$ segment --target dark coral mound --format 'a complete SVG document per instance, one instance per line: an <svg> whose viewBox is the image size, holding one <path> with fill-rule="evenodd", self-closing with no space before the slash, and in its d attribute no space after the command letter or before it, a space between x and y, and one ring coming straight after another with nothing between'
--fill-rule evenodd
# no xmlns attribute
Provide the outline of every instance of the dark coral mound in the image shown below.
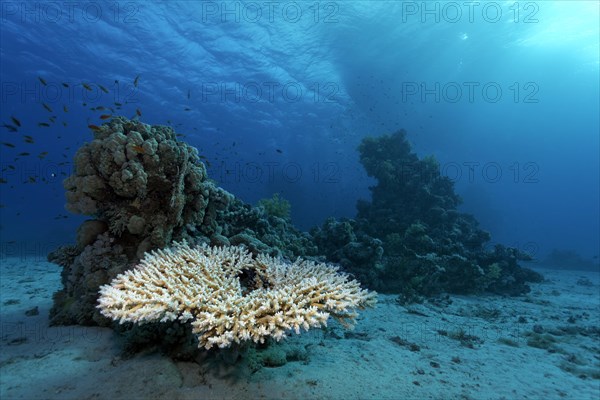
<svg viewBox="0 0 600 400"><path fill-rule="evenodd" d="M456 211L461 200L454 190L453 182L440 174L439 163L432 157L418 158L411 150L404 130L389 135L365 138L359 147L360 159L368 174L378 181L371 189L372 201L359 201L357 220L329 220L321 227L312 232L320 252L326 254L329 260L340 263L370 288L385 292L400 292L407 301L422 295L433 295L441 292L460 293L473 293L485 291L507 294L519 294L529 291L526 281L540 281L541 275L518 266L517 261L528 256L516 250L499 246L490 251L484 247L490 239L489 233L480 229L476 220L470 215Z"/></svg>

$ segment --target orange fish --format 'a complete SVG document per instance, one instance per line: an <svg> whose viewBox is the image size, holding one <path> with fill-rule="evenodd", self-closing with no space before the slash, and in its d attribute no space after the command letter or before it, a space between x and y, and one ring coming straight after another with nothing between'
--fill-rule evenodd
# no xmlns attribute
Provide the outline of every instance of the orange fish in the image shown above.
<svg viewBox="0 0 600 400"><path fill-rule="evenodd" d="M91 124L87 126L89 127L87 128L89 128L93 131L97 132L101 130L101 128L96 125Z"/></svg>
<svg viewBox="0 0 600 400"><path fill-rule="evenodd" d="M138 145L133 145L132 148L134 151L140 154L144 154L145 152L142 146Z"/></svg>
<svg viewBox="0 0 600 400"><path fill-rule="evenodd" d="M142 114L139 108L137 109L136 110L136 115L141 117L142 115Z"/></svg>
<svg viewBox="0 0 600 400"><path fill-rule="evenodd" d="M108 114L104 114L99 117L99 118L103 120L104 120L108 119L112 117L113 116Z"/></svg>

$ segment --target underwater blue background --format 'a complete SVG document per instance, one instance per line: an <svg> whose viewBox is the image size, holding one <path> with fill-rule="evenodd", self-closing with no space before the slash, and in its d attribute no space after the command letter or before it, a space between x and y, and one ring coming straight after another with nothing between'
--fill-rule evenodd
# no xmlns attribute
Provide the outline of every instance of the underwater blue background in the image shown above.
<svg viewBox="0 0 600 400"><path fill-rule="evenodd" d="M368 187L373 183L359 163L356 148L363 136L389 133L404 127L419 156L434 154L464 200L463 210L474 214L495 241L520 248L541 257L554 248L575 250L589 259L599 254L599 35L597 2L486 2L470 9L461 3L361 1L337 2L59 2L1 2L0 121L14 127L13 116L22 124L16 133L2 127L1 140L16 147L1 146L0 225L0 239L4 252L45 254L58 244L73 242L75 229L85 217L70 215L64 208L63 178L70 174L73 154L82 143L93 139L88 124L100 124L109 110L89 110L98 106L113 107L115 115L135 116L138 108L146 124L170 124L209 161L209 177L250 204L278 192L292 203L292 219L299 228L308 229L330 216L354 216L357 199L369 197ZM25 143L24 135L33 136L35 144Z"/></svg>

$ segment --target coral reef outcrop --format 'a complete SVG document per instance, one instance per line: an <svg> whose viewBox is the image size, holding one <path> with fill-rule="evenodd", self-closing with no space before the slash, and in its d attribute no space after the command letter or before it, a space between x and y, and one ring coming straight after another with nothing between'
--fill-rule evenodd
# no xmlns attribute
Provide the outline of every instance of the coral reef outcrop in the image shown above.
<svg viewBox="0 0 600 400"><path fill-rule="evenodd" d="M262 201L257 208L246 204L207 178L206 169L194 148L180 141L171 127L151 126L138 121L117 117L94 130L94 140L82 146L76 154L74 173L63 182L67 193L67 210L92 217L79 227L75 243L52 252L48 258L62 266L62 288L54 296L54 304L50 314L52 324L77 324L110 325L112 321L96 309L99 289L138 263L147 252L165 247L174 241L186 240L193 245L206 244L213 246L245 246L256 260L260 253L292 260L298 258L336 263L368 287L379 291L399 293L406 302L442 292L473 293L486 290L506 294L518 294L529 290L526 282L542 279L538 273L520 267L517 261L525 256L516 250L499 246L491 250L485 247L491 236L480 228L472 216L456 211L460 201L450 180L440 175L437 161L432 157L420 159L412 152L404 131L375 138L365 138L359 148L361 160L368 174L376 179L371 201L359 201L357 218L343 220L329 219L310 233L298 231L290 222L288 202L279 197Z"/></svg>
<svg viewBox="0 0 600 400"><path fill-rule="evenodd" d="M215 221L219 210L225 208L233 196L207 180L205 166L199 159L196 149L178 140L173 128L163 126L151 126L136 120L116 117L94 130L94 139L80 148L75 155L73 174L63 182L67 199L66 208L72 212L87 215L94 218L85 222L79 227L75 246L63 246L48 256L63 266L62 277L63 288L54 295L54 304L50 314L52 324L94 324L107 325L111 322L100 315L95 308L99 288L128 268L147 251L165 246L174 240L193 239L199 230L212 233L219 224Z"/></svg>
<svg viewBox="0 0 600 400"><path fill-rule="evenodd" d="M412 152L405 130L388 135L364 138L359 148L360 159L368 175L377 179L377 184L371 188L372 197L370 201L359 201L357 219L327 220L323 226L312 231L320 253L325 254L328 260L340 263L368 287L385 292L400 293L404 301L413 301L420 297L445 292L465 294L486 291L508 294L519 294L529 291L526 281L541 281L541 276L533 271L519 266L516 261L527 258L523 253L500 246L492 250L485 249L490 237L489 233L480 229L474 217L457 210L460 200L450 179L441 175L438 162L431 156L420 159Z"/></svg>
<svg viewBox="0 0 600 400"><path fill-rule="evenodd" d="M70 212L93 216L98 220L107 222L110 233L115 236L121 236L125 233L142 237L148 240L148 247L163 247L172 241L175 231L184 229L185 225L202 222L209 202L209 191L206 184L206 169L199 159L196 149L178 140L173 128L162 126L155 127L118 117L96 130L93 141L82 146L76 154L74 162L74 174L64 181L67 200L66 207Z"/></svg>
<svg viewBox="0 0 600 400"><path fill-rule="evenodd" d="M172 127L147 125L137 120L116 117L94 130L94 139L76 152L74 173L64 181L68 211L93 217L78 228L76 245L60 247L47 257L62 266L62 289L54 294L54 304L50 314L52 324L92 324L109 325L111 321L101 315L95 307L99 287L134 265L146 252L167 246L173 241L187 240L192 243L209 243L213 245L246 245L254 254L263 253L286 256L291 259L301 256L316 254L316 247L312 243L309 235L296 230L285 215L269 215L264 208L253 208L207 179L205 165L200 161L196 149L179 140ZM275 204L278 211L285 211L286 203L282 199Z"/></svg>

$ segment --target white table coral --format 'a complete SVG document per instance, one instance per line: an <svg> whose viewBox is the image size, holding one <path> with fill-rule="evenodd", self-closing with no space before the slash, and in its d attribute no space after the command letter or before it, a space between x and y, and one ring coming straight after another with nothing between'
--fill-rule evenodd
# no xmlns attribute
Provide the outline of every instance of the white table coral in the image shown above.
<svg viewBox="0 0 600 400"><path fill-rule="evenodd" d="M280 341L290 331L296 332L326 325L330 315L349 327L357 316L355 309L375 305L376 293L360 289L360 284L331 265L300 260L290 263L264 255L259 255L255 258L244 248L231 246L227 247L189 246L185 243L175 243L173 248L147 253L137 267L120 275L110 284L101 287L98 307L103 315L120 322L191 321L193 333L197 335L200 347L209 349L215 345L222 348L248 340L263 343L268 336Z"/></svg>

